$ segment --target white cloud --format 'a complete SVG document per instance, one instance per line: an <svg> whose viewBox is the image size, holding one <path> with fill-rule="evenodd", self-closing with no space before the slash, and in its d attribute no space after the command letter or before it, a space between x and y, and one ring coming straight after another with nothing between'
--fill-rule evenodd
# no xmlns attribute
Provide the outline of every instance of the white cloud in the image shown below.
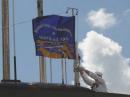
<svg viewBox="0 0 130 97"><path fill-rule="evenodd" d="M123 93L125 93L130 94L129 89L130 91L130 66L128 65L130 61L128 58L123 57L121 53L122 53L122 47L120 45L109 38L102 35L103 34L98 34L98 33L94 31L90 31L89 33L88 31L86 38L82 40L79 44L79 48L81 51L83 56L82 59L83 60L82 65L86 68L90 70L96 72L94 71L99 71L103 72L103 76L107 83L107 86L110 92Z"/></svg>
<svg viewBox="0 0 130 97"><path fill-rule="evenodd" d="M116 20L117 20L114 14L113 13L109 13L105 10L107 9L102 8L96 11L93 10L89 12L89 13L87 17L88 22L93 26L91 27L94 27L102 29L106 29L116 24Z"/></svg>

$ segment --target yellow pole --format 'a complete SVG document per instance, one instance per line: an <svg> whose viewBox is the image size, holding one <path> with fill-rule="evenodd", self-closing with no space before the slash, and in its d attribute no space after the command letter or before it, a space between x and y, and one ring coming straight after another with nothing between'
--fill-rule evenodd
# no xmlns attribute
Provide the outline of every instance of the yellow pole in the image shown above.
<svg viewBox="0 0 130 97"><path fill-rule="evenodd" d="M40 56L39 59L39 63L40 77L40 81L41 83L45 83L46 82L46 78L44 77L46 77L46 73L45 70L46 72L45 68L46 70L44 62L44 57ZM43 16L43 0L37 0L37 5L38 13L38 17Z"/></svg>
<svg viewBox="0 0 130 97"><path fill-rule="evenodd" d="M10 58L9 43L9 4L8 0L2 0L2 37L3 47L2 45L3 49L3 80L10 80Z"/></svg>

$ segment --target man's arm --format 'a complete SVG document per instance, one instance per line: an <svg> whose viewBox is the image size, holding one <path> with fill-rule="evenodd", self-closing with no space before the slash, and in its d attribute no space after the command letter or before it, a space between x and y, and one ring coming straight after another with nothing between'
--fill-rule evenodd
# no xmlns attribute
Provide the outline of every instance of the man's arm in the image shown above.
<svg viewBox="0 0 130 97"><path fill-rule="evenodd" d="M98 75L88 70L83 67L78 67L78 69L82 74L82 70L83 71L91 77L96 80L100 78L97 76Z"/></svg>
<svg viewBox="0 0 130 97"><path fill-rule="evenodd" d="M100 78L99 77L97 74L90 71L89 71L88 75L92 78L96 80Z"/></svg>
<svg viewBox="0 0 130 97"><path fill-rule="evenodd" d="M90 86L92 87L95 82L95 81L87 77L89 76L84 72L86 71L80 71L81 76L85 83Z"/></svg>

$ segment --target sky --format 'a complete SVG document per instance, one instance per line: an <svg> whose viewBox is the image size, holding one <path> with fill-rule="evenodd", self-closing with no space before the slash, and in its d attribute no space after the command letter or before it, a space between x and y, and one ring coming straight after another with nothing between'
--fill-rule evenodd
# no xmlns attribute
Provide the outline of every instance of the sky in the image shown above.
<svg viewBox="0 0 130 97"><path fill-rule="evenodd" d="M76 18L76 40L78 41L78 45L79 51L81 55L81 65L93 72L98 71L103 72L103 77L106 81L109 92L129 94L130 86L130 44L130 31L129 27L130 23L130 0L73 0L44 0L44 4L43 11L44 15L49 15L54 14L66 16L70 15L72 13L66 14L67 7L77 8L79 12ZM16 49L17 65L17 69L18 79L24 82L39 82L39 64L38 58L35 54L35 48L32 31L32 19L37 17L37 7L36 0L15 0L15 14L16 36ZM11 79L13 79L13 55L14 57L13 50L13 44L12 13L12 0L9 0L10 4L9 6L10 10L10 49L10 55L11 75ZM59 58L58 60L52 59L53 67L53 83L61 83L61 63L60 65L61 60ZM73 80L73 60L67 60L67 74L68 84L72 84ZM1 30L2 17L0 13L0 15L0 72L0 78L2 81L2 28ZM46 63L47 69L47 79L49 83L50 81L49 60L50 59L46 58L47 64ZM1 2L3 0L0 0L0 4ZM84 85L82 81L80 82ZM0 11L1 12L1 6Z"/></svg>

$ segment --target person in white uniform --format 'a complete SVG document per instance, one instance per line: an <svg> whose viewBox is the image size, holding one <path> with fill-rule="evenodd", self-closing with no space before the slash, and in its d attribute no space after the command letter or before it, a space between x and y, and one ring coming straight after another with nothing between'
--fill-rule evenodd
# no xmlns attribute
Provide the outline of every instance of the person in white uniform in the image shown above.
<svg viewBox="0 0 130 97"><path fill-rule="evenodd" d="M86 84L90 86L93 91L98 92L107 92L107 89L106 84L103 78L102 77L102 73L100 72L96 72L94 73L80 66L79 68L78 66L77 70L80 72L81 76ZM93 79L88 78L90 77Z"/></svg>

